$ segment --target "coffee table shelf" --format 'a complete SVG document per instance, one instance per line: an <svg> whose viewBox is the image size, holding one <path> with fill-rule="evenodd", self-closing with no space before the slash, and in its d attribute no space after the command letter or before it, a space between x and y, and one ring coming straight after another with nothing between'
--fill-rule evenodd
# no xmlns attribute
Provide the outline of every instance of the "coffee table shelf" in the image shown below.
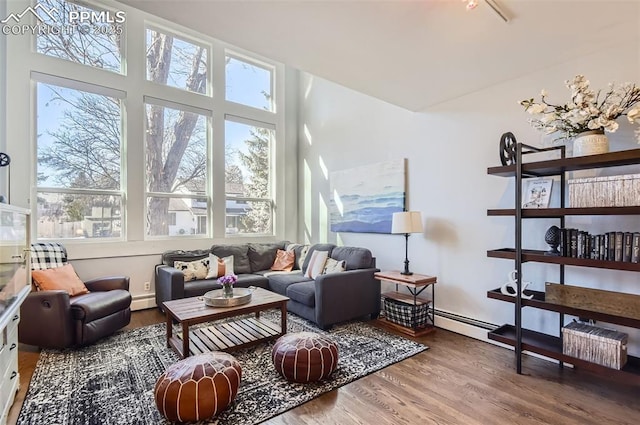
<svg viewBox="0 0 640 425"><path fill-rule="evenodd" d="M189 334L189 355L195 355L210 351L232 351L247 347L263 341L267 341L281 336L281 329L279 325L265 319L251 317L247 318L225 323L220 323L202 328L190 329ZM183 343L183 334L178 332L170 341L173 348L183 357L182 349Z"/></svg>

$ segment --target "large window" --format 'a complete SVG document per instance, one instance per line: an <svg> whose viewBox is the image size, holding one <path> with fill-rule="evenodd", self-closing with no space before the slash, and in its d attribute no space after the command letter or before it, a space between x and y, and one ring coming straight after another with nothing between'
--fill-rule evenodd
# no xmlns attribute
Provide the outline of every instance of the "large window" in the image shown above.
<svg viewBox="0 0 640 425"><path fill-rule="evenodd" d="M258 123L253 123L233 117L228 117L225 123L225 138L226 212L226 234L238 233L269 234L273 232L272 190L271 153L275 134L273 129Z"/></svg>
<svg viewBox="0 0 640 425"><path fill-rule="evenodd" d="M153 29L146 29L146 48L147 80L196 93L207 93L207 65L208 51L204 46L189 42L162 31Z"/></svg>
<svg viewBox="0 0 640 425"><path fill-rule="evenodd" d="M198 112L164 106L159 104L148 103L154 101L148 99L146 106L146 141L145 145L146 167L147 213L147 236L175 236L201 234L206 234L207 198L202 199L202 195L207 195L208 170L207 161L208 119L205 111Z"/></svg>
<svg viewBox="0 0 640 425"><path fill-rule="evenodd" d="M273 70L269 67L249 62L250 61L240 59L233 55L226 55L226 68L225 72L226 78L226 100L261 109L270 111L274 111L273 92Z"/></svg>
<svg viewBox="0 0 640 425"><path fill-rule="evenodd" d="M36 181L30 188L37 239L86 239L139 241L178 238L199 238L274 234L275 189L274 154L283 118L281 104L276 102L276 70L281 68L271 61L237 50L218 41L116 2L95 0L44 0L30 3L38 17L27 16L40 28L31 36L7 38L14 51L33 51L17 58L16 70L28 69L35 94L36 129L32 132L37 160ZM24 0L10 12L20 15L28 3Z"/></svg>
<svg viewBox="0 0 640 425"><path fill-rule="evenodd" d="M88 238L121 237L121 215L122 209L121 178L122 122L121 102L117 92L110 90L111 96L63 86L38 82L37 87L37 230L37 238Z"/></svg>
<svg viewBox="0 0 640 425"><path fill-rule="evenodd" d="M127 16L121 11L116 12L84 6L60 0L40 0L37 4L43 7L37 8L39 20L43 25L48 26L51 30L38 32L36 44L37 52L47 55L90 66L116 72L122 72L121 45L121 40L124 34L124 23ZM94 18L80 19L81 14L86 17L93 14Z"/></svg>

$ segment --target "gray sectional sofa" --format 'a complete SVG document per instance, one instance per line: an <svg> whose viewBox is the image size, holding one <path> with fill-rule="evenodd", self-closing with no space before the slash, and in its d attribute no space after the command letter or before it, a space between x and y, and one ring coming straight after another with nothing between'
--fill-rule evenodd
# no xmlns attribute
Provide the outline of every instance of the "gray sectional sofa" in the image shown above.
<svg viewBox="0 0 640 425"><path fill-rule="evenodd" d="M339 247L332 244L319 244L311 245L300 270L298 263L303 247L298 245L294 250L296 254L294 270L290 272L273 273L270 268L274 261L278 249L285 249L287 242L268 244L213 245L210 250L178 251L168 251L163 254L161 265L156 266L155 277L156 301L160 310L164 301L189 297L201 296L208 291L221 288L216 279L207 279L184 282L184 274L173 266L175 261L193 261L208 257L210 252L221 258L232 254L234 258L234 272L238 276L237 287L261 287L289 297L288 310L315 323L325 329L336 323L363 317L374 318L378 316L380 309L380 282L373 276L376 271L375 260L368 249L356 247ZM346 271L320 275L314 280L304 275L312 254L316 250L328 252L329 257L339 261L344 260Z"/></svg>

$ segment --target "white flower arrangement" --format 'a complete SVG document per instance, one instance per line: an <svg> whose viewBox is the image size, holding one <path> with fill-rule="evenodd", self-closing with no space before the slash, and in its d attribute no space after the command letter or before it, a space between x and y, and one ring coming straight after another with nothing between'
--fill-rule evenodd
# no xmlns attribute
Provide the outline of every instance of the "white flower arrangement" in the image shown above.
<svg viewBox="0 0 640 425"><path fill-rule="evenodd" d="M603 95L601 90L596 92L590 88L590 82L582 75L576 75L573 79L565 82L567 87L571 92L571 100L563 105L555 105L547 101L548 93L543 89L540 94L541 100L536 103L533 98L520 101L519 104L525 107L525 111L537 117L530 120L531 125L535 128L542 130L547 134L560 133L559 139L568 139L586 131L609 132L614 133L620 125L615 120L621 116L627 116L628 121L632 124L636 122L640 123L640 94L640 88L630 82L617 86L612 83L608 84L608 91ZM640 144L640 132L636 131L638 141Z"/></svg>

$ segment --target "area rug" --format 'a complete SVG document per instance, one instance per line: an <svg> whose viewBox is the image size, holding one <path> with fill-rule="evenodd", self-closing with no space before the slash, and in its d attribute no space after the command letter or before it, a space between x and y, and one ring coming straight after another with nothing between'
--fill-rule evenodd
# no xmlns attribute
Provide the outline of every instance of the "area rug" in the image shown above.
<svg viewBox="0 0 640 425"><path fill-rule="evenodd" d="M36 424L66 424L71 425L114 424L168 424L156 408L153 396L154 383L167 367L179 360L176 354L167 348L165 324L158 324L127 331L122 331L91 346L77 350L42 350L17 421L17 425ZM330 335L339 346L339 362L337 370L326 380L310 384L289 383L278 375L271 362L272 342L232 353L242 365L242 379L238 395L230 407L216 418L202 424L255 424L280 414L325 393L425 350L427 346L391 334L363 322L353 322L337 326L326 332L295 315L288 314L288 332L310 331ZM261 315L279 324L279 312L269 311Z"/></svg>

